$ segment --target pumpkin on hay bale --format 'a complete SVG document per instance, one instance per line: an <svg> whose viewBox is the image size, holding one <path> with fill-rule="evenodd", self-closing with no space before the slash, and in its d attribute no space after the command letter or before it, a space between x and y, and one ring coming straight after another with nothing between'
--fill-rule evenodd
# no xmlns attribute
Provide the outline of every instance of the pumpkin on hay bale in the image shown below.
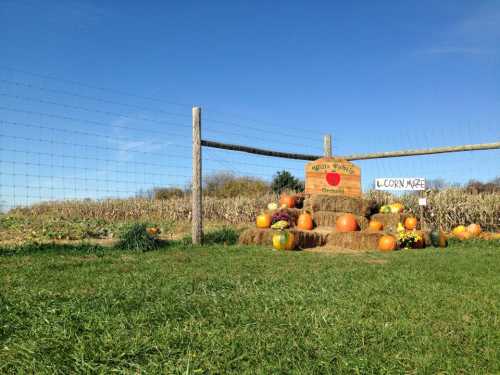
<svg viewBox="0 0 500 375"><path fill-rule="evenodd" d="M273 236L277 231L270 229L249 228L241 233L239 240L239 244L244 245L254 245L273 246ZM298 249L310 248L325 245L327 240L327 234L314 232L315 231L305 231L293 229L286 230L295 236L295 244Z"/></svg>
<svg viewBox="0 0 500 375"><path fill-rule="evenodd" d="M341 216L346 214L346 212L337 212L337 213L325 211L319 211L313 213L313 218L316 225L317 226L331 227L335 227L337 219ZM368 220L366 217L358 215L354 215L357 222L361 230L366 229L368 225Z"/></svg>
<svg viewBox="0 0 500 375"><path fill-rule="evenodd" d="M387 213L385 214L379 213L371 216L371 220L375 220L383 224L384 231L395 233L397 232L398 224L404 222L406 218L411 215L400 213Z"/></svg>

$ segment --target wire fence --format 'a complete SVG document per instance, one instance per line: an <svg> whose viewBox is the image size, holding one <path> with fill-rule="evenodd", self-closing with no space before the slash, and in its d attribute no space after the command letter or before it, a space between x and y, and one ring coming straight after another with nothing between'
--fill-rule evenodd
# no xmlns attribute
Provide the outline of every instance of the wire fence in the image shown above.
<svg viewBox="0 0 500 375"><path fill-rule="evenodd" d="M59 80L51 77L4 69L0 69L0 202L2 211L41 202L54 201L115 198L150 197L158 187L189 187L191 177L190 142L191 129L189 107L185 111L168 105L161 106L151 98L133 96L73 81Z"/></svg>
<svg viewBox="0 0 500 375"><path fill-rule="evenodd" d="M157 188L175 188L189 192L192 176L191 105L89 84L0 66L0 209L4 212L13 208L47 201L121 199L153 196ZM269 123L205 107L201 138L286 152L322 155L322 138L325 133L333 133L334 155L345 155L359 152L424 148L457 144L499 141L500 128L496 122L453 124L452 128L443 127L420 130L408 124L382 132L376 127L363 126L362 131L353 126L325 123L310 125ZM375 159L356 162L362 169L363 190L371 189L374 178L387 177L417 176L450 184L464 184L471 179L492 180L499 175L500 150L483 151L389 159ZM278 171L287 170L300 179L304 178L304 161L262 156L211 148L203 148L203 176L209 176L221 172L250 177L269 183Z"/></svg>

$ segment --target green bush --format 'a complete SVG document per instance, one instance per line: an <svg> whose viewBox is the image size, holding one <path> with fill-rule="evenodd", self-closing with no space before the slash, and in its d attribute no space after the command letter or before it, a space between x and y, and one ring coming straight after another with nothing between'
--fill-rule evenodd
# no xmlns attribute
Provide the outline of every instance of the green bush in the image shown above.
<svg viewBox="0 0 500 375"><path fill-rule="evenodd" d="M204 180L203 192L207 196L221 198L231 198L240 196L245 197L252 197L264 195L270 192L270 188L268 183L258 178L243 176L237 176L229 172L221 172L207 176Z"/></svg>
<svg viewBox="0 0 500 375"><path fill-rule="evenodd" d="M146 223L134 223L126 228L120 235L120 239L116 246L119 249L123 250L144 251L142 252L158 249L160 245L160 241L156 236L149 234L147 230L148 226Z"/></svg>

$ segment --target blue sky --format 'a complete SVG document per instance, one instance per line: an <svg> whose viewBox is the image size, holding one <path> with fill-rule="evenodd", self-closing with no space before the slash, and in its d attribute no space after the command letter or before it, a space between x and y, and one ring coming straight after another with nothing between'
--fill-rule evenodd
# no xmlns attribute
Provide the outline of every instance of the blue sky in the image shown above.
<svg viewBox="0 0 500 375"><path fill-rule="evenodd" d="M1 161L1 201L24 203L38 199L117 195L161 185L186 185L190 174L190 106L203 106L203 138L296 152L321 154L323 133L333 134L335 155L496 141L500 140L500 1L401 1L383 2L229 1L207 2L185 1L0 1L0 97ZM377 177L402 176L440 177L462 183L471 178L490 179L500 174L499 150L473 153L360 162L365 188ZM289 169L301 178L304 163L210 150L205 150L205 173L223 169L269 179L276 170Z"/></svg>

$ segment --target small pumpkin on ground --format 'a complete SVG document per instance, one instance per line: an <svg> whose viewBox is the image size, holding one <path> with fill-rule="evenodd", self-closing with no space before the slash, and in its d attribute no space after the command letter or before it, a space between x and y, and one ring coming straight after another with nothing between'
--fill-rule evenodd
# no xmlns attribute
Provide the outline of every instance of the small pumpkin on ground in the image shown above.
<svg viewBox="0 0 500 375"><path fill-rule="evenodd" d="M470 224L467 228L467 231L470 233L475 237L480 235L482 230L480 225L478 224L472 223L474 224Z"/></svg>
<svg viewBox="0 0 500 375"><path fill-rule="evenodd" d="M275 232L272 239L273 243L273 247L277 250L293 250L295 247L295 237L293 233L292 233L288 231L280 230Z"/></svg>
<svg viewBox="0 0 500 375"><path fill-rule="evenodd" d="M281 197L279 202L281 207L287 206L285 207L289 208L294 208L296 203L296 199L295 196L290 195L286 194L283 194Z"/></svg>
<svg viewBox="0 0 500 375"><path fill-rule="evenodd" d="M160 233L160 229L157 227L148 227L146 230L149 235L155 236L159 234Z"/></svg>
<svg viewBox="0 0 500 375"><path fill-rule="evenodd" d="M371 220L369 223L368 228L373 231L379 231L383 229L383 224L379 221L375 220Z"/></svg>
<svg viewBox="0 0 500 375"><path fill-rule="evenodd" d="M458 236L461 233L466 231L466 227L464 225L460 225L456 227L452 230L452 232L454 236Z"/></svg>
<svg viewBox="0 0 500 375"><path fill-rule="evenodd" d="M270 214L266 213L261 213L261 214L257 216L256 223L257 228L266 229L264 228L269 228L271 225L272 216Z"/></svg>
<svg viewBox="0 0 500 375"><path fill-rule="evenodd" d="M395 250L397 246L397 242L395 237L391 235L384 235L379 239L378 244L378 249L382 252L386 252L393 251Z"/></svg>
<svg viewBox="0 0 500 375"><path fill-rule="evenodd" d="M463 231L456 234L456 237L462 241L471 239L473 237L472 233L471 233L467 231Z"/></svg>
<svg viewBox="0 0 500 375"><path fill-rule="evenodd" d="M352 214L343 214L337 218L335 227L336 231L341 232L350 232L358 230L358 224L356 220L356 217Z"/></svg>
<svg viewBox="0 0 500 375"><path fill-rule="evenodd" d="M404 222L404 225L406 229L411 230L415 229L417 226L417 219L414 217L407 217Z"/></svg>
<svg viewBox="0 0 500 375"><path fill-rule="evenodd" d="M300 214L298 218L297 227L304 230L312 230L313 228L313 221L312 217L310 213L306 211L306 212Z"/></svg>

